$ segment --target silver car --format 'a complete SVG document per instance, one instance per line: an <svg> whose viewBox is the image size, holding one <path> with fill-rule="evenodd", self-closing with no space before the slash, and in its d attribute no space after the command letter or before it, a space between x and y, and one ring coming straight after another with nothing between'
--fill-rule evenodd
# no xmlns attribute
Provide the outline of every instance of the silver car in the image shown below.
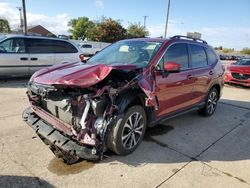
<svg viewBox="0 0 250 188"><path fill-rule="evenodd" d="M73 43L69 41L60 39L49 38L45 37L29 36L24 36L18 35L16 36L1 36L0 41L0 77L5 76L25 76L33 74L36 71L44 67L50 66L56 64L67 62L72 62L83 61L84 56L79 48Z"/></svg>

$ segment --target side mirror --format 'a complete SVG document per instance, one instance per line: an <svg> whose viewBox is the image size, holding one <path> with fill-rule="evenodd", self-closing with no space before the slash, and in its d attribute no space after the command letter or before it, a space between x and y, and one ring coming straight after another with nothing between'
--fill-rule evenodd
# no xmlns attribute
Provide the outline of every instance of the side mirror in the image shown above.
<svg viewBox="0 0 250 188"><path fill-rule="evenodd" d="M164 71L171 73L176 73L180 72L181 68L181 65L175 62L169 61L171 62L165 62L164 65Z"/></svg>

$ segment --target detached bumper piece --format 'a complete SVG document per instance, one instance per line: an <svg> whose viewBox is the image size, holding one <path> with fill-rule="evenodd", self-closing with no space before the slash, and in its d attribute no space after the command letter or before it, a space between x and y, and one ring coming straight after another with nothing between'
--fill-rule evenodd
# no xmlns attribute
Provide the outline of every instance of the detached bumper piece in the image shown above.
<svg viewBox="0 0 250 188"><path fill-rule="evenodd" d="M65 136L55 129L49 124L47 123L34 113L32 109L28 107L23 113L23 120L31 127L36 131L36 133L41 139L45 144L50 146L50 148L57 157L62 157L66 163L73 163L66 160L71 158L72 156L73 162L76 159L82 158L88 160L100 160L100 154L95 148L93 151L93 147L89 146L84 146L80 145L75 141Z"/></svg>

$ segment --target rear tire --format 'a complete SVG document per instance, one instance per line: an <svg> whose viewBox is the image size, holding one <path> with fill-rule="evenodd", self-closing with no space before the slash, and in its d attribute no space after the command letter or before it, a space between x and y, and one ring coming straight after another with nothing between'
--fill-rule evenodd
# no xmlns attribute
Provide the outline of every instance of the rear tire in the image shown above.
<svg viewBox="0 0 250 188"><path fill-rule="evenodd" d="M144 136L147 122L146 121L146 115L144 110L141 106L137 105L129 108L125 113L123 117L119 117L109 133L107 141L107 144L110 150L114 152L119 155L126 155L131 153L138 147L142 140Z"/></svg>
<svg viewBox="0 0 250 188"><path fill-rule="evenodd" d="M205 107L200 110L199 111L200 114L204 116L209 116L213 115L214 111L215 112L217 106L218 98L219 100L218 92L216 88L212 88L209 92L205 102Z"/></svg>

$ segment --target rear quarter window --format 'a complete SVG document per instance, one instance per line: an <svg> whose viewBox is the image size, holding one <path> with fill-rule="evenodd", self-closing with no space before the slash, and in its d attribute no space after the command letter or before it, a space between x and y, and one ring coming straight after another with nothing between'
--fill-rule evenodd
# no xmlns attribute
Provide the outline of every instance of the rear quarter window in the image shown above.
<svg viewBox="0 0 250 188"><path fill-rule="evenodd" d="M209 65L217 63L218 59L217 55L215 54L213 50L209 48L205 48L207 54L208 62Z"/></svg>
<svg viewBox="0 0 250 188"><path fill-rule="evenodd" d="M55 41L54 45L55 47L55 52L58 53L77 53L78 51L71 43L64 41Z"/></svg>

